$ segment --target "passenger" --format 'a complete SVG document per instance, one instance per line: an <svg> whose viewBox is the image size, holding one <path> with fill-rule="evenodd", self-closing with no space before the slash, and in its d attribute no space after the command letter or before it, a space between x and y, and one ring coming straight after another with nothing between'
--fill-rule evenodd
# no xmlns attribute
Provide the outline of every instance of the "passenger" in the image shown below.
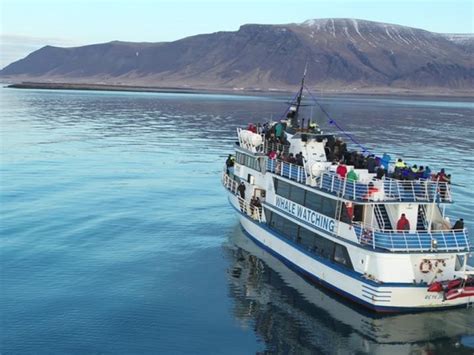
<svg viewBox="0 0 474 355"><path fill-rule="evenodd" d="M281 140L283 133L283 126L281 122L278 122L275 126L275 135L276 139L281 141Z"/></svg>
<svg viewBox="0 0 474 355"><path fill-rule="evenodd" d="M415 164L414 164L411 169L411 171L415 174L417 174L418 170L418 166Z"/></svg>
<svg viewBox="0 0 474 355"><path fill-rule="evenodd" d="M366 195L364 197L365 200L372 200L374 199L374 195L379 191L378 187L377 189L371 181L368 185L368 191Z"/></svg>
<svg viewBox="0 0 474 355"><path fill-rule="evenodd" d="M385 176L386 172L383 165L382 165L378 166L378 167L376 171L376 175L377 179L381 179Z"/></svg>
<svg viewBox="0 0 474 355"><path fill-rule="evenodd" d="M411 181L416 180L416 173L413 169L413 168L406 167L406 168L402 170L402 175L404 176L404 180L408 180ZM418 170L417 167L416 170Z"/></svg>
<svg viewBox="0 0 474 355"><path fill-rule="evenodd" d="M416 173L417 179L423 179L424 177L424 175L425 171L423 166L420 166L417 172Z"/></svg>
<svg viewBox="0 0 474 355"><path fill-rule="evenodd" d="M335 156L333 152L330 147L329 147L326 142L325 150L327 161L333 161L335 158Z"/></svg>
<svg viewBox="0 0 474 355"><path fill-rule="evenodd" d="M448 180L447 175L445 173L445 169L441 169L440 172L437 173L436 176L435 175L437 181L443 182L447 182Z"/></svg>
<svg viewBox="0 0 474 355"><path fill-rule="evenodd" d="M398 220L397 225L397 230L400 231L409 231L410 229L410 224L404 213L402 213L401 218Z"/></svg>
<svg viewBox="0 0 474 355"><path fill-rule="evenodd" d="M316 123L311 120L310 119L308 127L310 132L319 134L321 132L320 128L317 123Z"/></svg>
<svg viewBox="0 0 474 355"><path fill-rule="evenodd" d="M374 155L369 155L367 159L367 168L369 173L375 173L376 167L376 163Z"/></svg>
<svg viewBox="0 0 474 355"><path fill-rule="evenodd" d="M256 197L255 206L260 208L261 206L262 208L261 202L259 197Z"/></svg>
<svg viewBox="0 0 474 355"><path fill-rule="evenodd" d="M440 194L442 200L446 200L447 196L447 186L450 182L450 174L449 176L445 174L445 169L441 169L435 176L436 181L438 181Z"/></svg>
<svg viewBox="0 0 474 355"><path fill-rule="evenodd" d="M302 166L304 165L304 159L303 154L304 153L300 152L296 155L296 163L297 165Z"/></svg>
<svg viewBox="0 0 474 355"><path fill-rule="evenodd" d="M386 153L384 153L381 159L381 163L385 170L386 171L388 171L390 162L391 160L391 156Z"/></svg>
<svg viewBox="0 0 474 355"><path fill-rule="evenodd" d="M458 219L455 223L452 228L454 230L460 230L464 229L464 222L463 218L459 218L461 219Z"/></svg>
<svg viewBox="0 0 474 355"><path fill-rule="evenodd" d="M347 147L347 145L343 140L340 146L340 153L343 158L345 158L348 152Z"/></svg>
<svg viewBox="0 0 474 355"><path fill-rule="evenodd" d="M346 177L347 171L347 167L342 163L344 162L340 161L336 170L337 175L339 175L339 177L344 179Z"/></svg>
<svg viewBox="0 0 474 355"><path fill-rule="evenodd" d="M240 197L239 202L241 211L244 212L244 208L245 192L246 188L244 183L245 182L241 181L237 189L238 194L239 192Z"/></svg>
<svg viewBox="0 0 474 355"><path fill-rule="evenodd" d="M411 169L407 167L403 167L405 168L401 168L401 180L409 180L410 178L411 173Z"/></svg>
<svg viewBox="0 0 474 355"><path fill-rule="evenodd" d="M293 154L294 153L290 153L288 158L288 162L291 164L296 164L296 159Z"/></svg>
<svg viewBox="0 0 474 355"><path fill-rule="evenodd" d="M407 165L404 163L403 159L399 158L395 164L395 169L398 168L402 169L406 167Z"/></svg>
<svg viewBox="0 0 474 355"><path fill-rule="evenodd" d="M259 207L261 207L261 203L259 201L258 197L253 196L250 202L250 210L252 218L257 219L259 219L260 215L259 211Z"/></svg>
<svg viewBox="0 0 474 355"><path fill-rule="evenodd" d="M277 153L273 150L269 152L268 155L269 159L271 160L275 160L277 157Z"/></svg>
<svg viewBox="0 0 474 355"><path fill-rule="evenodd" d="M341 146L337 145L337 141L336 144L334 147L334 155L335 157L338 161L342 159L342 156L340 152L340 147Z"/></svg>
<svg viewBox="0 0 474 355"><path fill-rule="evenodd" d="M363 155L357 152L356 153L354 167L357 169L365 169L366 167L366 162Z"/></svg>
<svg viewBox="0 0 474 355"><path fill-rule="evenodd" d="M405 169L407 166L403 161L400 157L395 164L395 169L393 173L393 177L394 179L403 180L408 176L407 171L406 173Z"/></svg>
<svg viewBox="0 0 474 355"><path fill-rule="evenodd" d="M427 166L424 171L423 176L424 179L431 179L431 168L430 170L429 166Z"/></svg>
<svg viewBox="0 0 474 355"><path fill-rule="evenodd" d="M233 170L234 164L235 164L233 156L230 154L229 154L227 159L226 160L226 170L227 174L230 174L231 170Z"/></svg>
<svg viewBox="0 0 474 355"><path fill-rule="evenodd" d="M351 169L347 175L347 181L351 181L355 182L358 181L359 178L357 174L352 167Z"/></svg>
<svg viewBox="0 0 474 355"><path fill-rule="evenodd" d="M248 128L247 126L247 130L248 130L254 133L257 133L257 128L253 123L249 123Z"/></svg>

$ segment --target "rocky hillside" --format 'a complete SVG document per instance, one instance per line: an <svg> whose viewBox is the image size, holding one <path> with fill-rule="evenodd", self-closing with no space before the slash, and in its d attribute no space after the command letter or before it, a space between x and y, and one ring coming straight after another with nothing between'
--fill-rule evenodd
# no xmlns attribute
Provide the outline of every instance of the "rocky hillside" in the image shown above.
<svg viewBox="0 0 474 355"><path fill-rule="evenodd" d="M298 83L306 62L308 62L308 85L337 90L427 89L454 90L468 90L473 88L474 76L473 51L474 39L473 35L443 35L409 27L352 19L321 19L307 21L301 24L273 25L245 25L235 32L220 32L194 36L168 43L140 43L114 42L71 48L64 48L47 46L0 70L0 77L15 81L27 80L166 87L232 89L288 89Z"/></svg>

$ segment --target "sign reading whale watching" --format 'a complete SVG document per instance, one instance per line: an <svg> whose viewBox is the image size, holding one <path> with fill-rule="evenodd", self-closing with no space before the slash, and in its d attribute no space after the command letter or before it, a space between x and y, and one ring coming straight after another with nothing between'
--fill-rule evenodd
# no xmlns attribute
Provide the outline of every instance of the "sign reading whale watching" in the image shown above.
<svg viewBox="0 0 474 355"><path fill-rule="evenodd" d="M335 220L331 218L316 212L301 205L277 195L276 198L276 207L316 227L330 232L334 232L335 224Z"/></svg>

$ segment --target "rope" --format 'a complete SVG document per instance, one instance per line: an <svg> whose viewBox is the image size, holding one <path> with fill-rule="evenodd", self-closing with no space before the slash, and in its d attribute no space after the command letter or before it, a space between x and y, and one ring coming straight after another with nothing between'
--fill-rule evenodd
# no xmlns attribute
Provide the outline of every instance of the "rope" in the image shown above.
<svg viewBox="0 0 474 355"><path fill-rule="evenodd" d="M361 148L362 148L363 153L366 153L367 155L371 154L370 150L368 149L360 143L350 134L343 129L329 114L309 90L308 87L304 86L306 90L313 100L325 115L328 119L329 124L334 126L353 142L355 144Z"/></svg>

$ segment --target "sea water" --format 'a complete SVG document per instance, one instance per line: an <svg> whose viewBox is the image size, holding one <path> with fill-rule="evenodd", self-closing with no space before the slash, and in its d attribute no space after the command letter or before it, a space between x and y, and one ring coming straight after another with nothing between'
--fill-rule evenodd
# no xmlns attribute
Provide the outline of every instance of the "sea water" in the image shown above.
<svg viewBox="0 0 474 355"><path fill-rule="evenodd" d="M0 350L2 354L37 353L82 353L249 354L259 352L291 353L444 352L473 353L474 309L380 317L308 283L247 239L241 232L236 215L227 203L226 194L219 181L226 155L232 153L237 127L253 122L280 119L289 96L257 96L22 90L2 88L0 92L0 223ZM353 147L404 158L412 164L429 165L434 171L444 168L452 175L455 204L447 211L452 220L463 218L474 236L474 219L472 215L474 162L473 104L461 99L406 99L382 97L329 97L317 93L324 108L353 139ZM318 107L305 106L303 115L316 119L325 130L333 129Z"/></svg>

